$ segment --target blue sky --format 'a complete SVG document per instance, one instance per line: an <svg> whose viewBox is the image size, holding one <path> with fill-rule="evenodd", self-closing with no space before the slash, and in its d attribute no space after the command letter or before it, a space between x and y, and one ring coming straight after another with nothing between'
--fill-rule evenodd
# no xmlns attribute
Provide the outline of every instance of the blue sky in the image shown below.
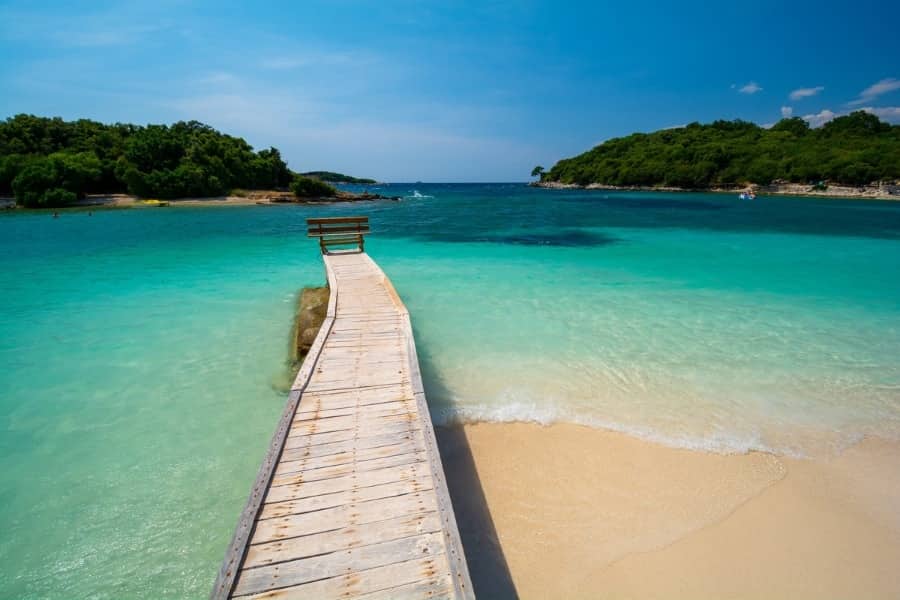
<svg viewBox="0 0 900 600"><path fill-rule="evenodd" d="M550 167L557 159L579 153L610 137L720 118L741 118L768 125L786 114L806 117L816 125L833 115L864 107L895 123L900 122L900 2L730 2L714 8L707 2L442 2L197 2L158 0L151 2L0 2L0 118L22 113L140 123L196 119L243 137L258 147L277 146L295 170L337 170L389 181L523 181L536 163Z"/></svg>

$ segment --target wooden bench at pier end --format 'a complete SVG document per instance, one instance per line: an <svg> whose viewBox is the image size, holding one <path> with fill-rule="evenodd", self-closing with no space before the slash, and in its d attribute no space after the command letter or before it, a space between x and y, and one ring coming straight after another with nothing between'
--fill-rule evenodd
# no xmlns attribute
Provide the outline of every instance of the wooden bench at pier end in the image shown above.
<svg viewBox="0 0 900 600"><path fill-rule="evenodd" d="M351 217L314 218L307 219L308 231L308 237L319 237L322 254L328 254L329 246L337 246L356 245L359 252L364 252L364 236L370 232L368 216L353 216Z"/></svg>

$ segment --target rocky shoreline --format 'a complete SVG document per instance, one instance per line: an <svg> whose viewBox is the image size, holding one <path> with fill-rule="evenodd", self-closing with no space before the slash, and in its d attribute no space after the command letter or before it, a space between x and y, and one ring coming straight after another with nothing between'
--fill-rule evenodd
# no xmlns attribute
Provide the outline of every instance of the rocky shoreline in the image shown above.
<svg viewBox="0 0 900 600"><path fill-rule="evenodd" d="M752 191L757 194L774 195L823 197L879 199L900 201L900 185L879 185L857 186L830 185L824 189L818 189L806 184L781 183L765 185L754 185L695 189L670 186L618 186L595 183L584 185L563 183L555 181L533 182L529 186L550 189L567 189L627 191L682 192L727 193L739 193L745 191Z"/></svg>
<svg viewBox="0 0 900 600"><path fill-rule="evenodd" d="M317 204L387 200L400 202L401 196L387 196L370 192L356 193L339 190L335 196L300 198L290 192L275 190L259 190L224 196L201 198L183 198L167 200L148 199L126 194L106 194L90 195L70 205L63 207L52 207L44 210L58 211L68 208L140 208L182 206L232 206L294 204ZM0 198L0 209L15 209L19 208L13 198Z"/></svg>

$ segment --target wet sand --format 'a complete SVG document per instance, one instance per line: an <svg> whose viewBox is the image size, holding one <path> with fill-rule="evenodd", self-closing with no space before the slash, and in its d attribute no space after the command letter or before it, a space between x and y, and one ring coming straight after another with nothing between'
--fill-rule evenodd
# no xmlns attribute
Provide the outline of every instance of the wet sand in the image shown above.
<svg viewBox="0 0 900 600"><path fill-rule="evenodd" d="M568 598L900 598L900 445L870 438L836 457L818 460L789 459L762 453L723 455L669 448L615 433L573 425L477 424L438 429L442 454L476 591L483 597Z"/></svg>

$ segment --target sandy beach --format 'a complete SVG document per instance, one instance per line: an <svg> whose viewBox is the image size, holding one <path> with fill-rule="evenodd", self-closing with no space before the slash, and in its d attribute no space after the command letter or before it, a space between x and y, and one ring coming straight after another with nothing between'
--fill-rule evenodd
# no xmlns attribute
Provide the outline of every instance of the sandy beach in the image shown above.
<svg viewBox="0 0 900 600"><path fill-rule="evenodd" d="M68 209L101 208L139 208L217 206L282 205L285 204L325 204L341 202L360 202L378 200L399 200L398 196L385 196L378 194L339 191L338 196L331 198L298 199L289 192L269 191L251 191L244 195L231 195L212 197L183 198L163 200L155 199L145 199L129 194L92 194L77 202L65 207L48 208L49 212ZM0 209L16 209L15 197L0 197Z"/></svg>
<svg viewBox="0 0 900 600"><path fill-rule="evenodd" d="M758 453L723 455L668 448L616 433L572 425L495 424L481 423L440 429L438 433L451 490L466 490L453 496L476 590L484 597L571 598L896 598L900 587L900 484L896 476L900 463L900 444L870 438L837 456L819 460L799 460Z"/></svg>

